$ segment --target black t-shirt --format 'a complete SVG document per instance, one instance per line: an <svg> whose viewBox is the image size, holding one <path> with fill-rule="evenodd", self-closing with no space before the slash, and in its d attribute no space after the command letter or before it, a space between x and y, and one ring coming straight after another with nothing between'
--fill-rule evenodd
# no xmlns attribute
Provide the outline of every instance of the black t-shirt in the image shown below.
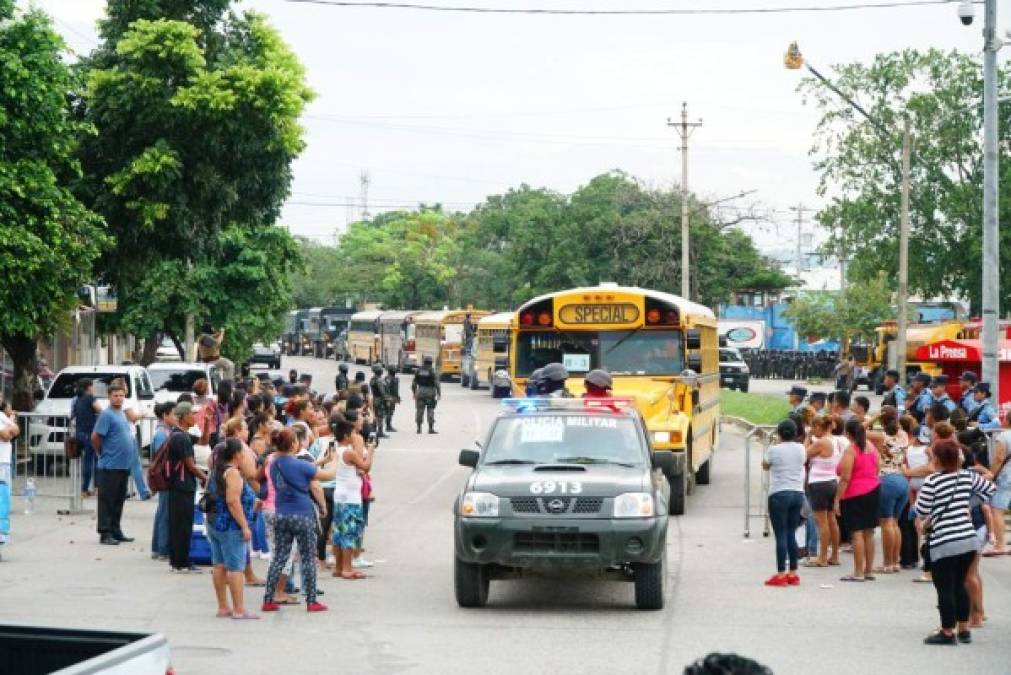
<svg viewBox="0 0 1011 675"><path fill-rule="evenodd" d="M85 394L75 398L72 412L77 433L92 434L97 420L97 414L94 410L94 406L96 399L94 395L90 394Z"/></svg>
<svg viewBox="0 0 1011 675"><path fill-rule="evenodd" d="M194 458L193 442L189 434L178 429L174 429L169 440L168 455L170 466L170 489L187 492L195 492L197 484L195 475L186 470L184 461L186 457Z"/></svg>

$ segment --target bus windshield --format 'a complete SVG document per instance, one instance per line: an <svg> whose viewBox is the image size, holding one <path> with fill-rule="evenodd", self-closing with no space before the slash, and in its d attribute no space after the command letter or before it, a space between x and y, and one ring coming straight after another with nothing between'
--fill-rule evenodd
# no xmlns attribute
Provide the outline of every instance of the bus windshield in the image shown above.
<svg viewBox="0 0 1011 675"><path fill-rule="evenodd" d="M443 326L444 332L444 340L448 343L461 343L463 336L463 324L446 324Z"/></svg>
<svg viewBox="0 0 1011 675"><path fill-rule="evenodd" d="M535 370L553 362L563 363L571 374L579 376L595 368L605 368L613 375L678 375L685 368L682 332L675 330L646 330L636 329L621 331L564 331L520 332L517 342L517 377L527 377Z"/></svg>

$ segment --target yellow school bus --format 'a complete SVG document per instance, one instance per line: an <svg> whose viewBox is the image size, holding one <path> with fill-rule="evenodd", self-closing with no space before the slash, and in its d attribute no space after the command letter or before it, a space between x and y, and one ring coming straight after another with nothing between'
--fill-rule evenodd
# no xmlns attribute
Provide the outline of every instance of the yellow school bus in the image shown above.
<svg viewBox="0 0 1011 675"><path fill-rule="evenodd" d="M669 293L604 283L596 287L578 288L539 296L518 308L513 318L509 362L516 395L522 395L528 377L535 370L555 361L564 364L570 375L566 386L574 396L581 396L584 390L582 378L592 368L608 369L614 380L613 395L633 399L646 422L654 451L674 453L674 468L668 476L671 486L670 514L684 514L686 496L696 484L709 483L713 454L718 444L720 405L717 322L712 310Z"/></svg>
<svg viewBox="0 0 1011 675"><path fill-rule="evenodd" d="M371 364L379 358L380 350L380 317L383 311L375 310L359 312L352 315L348 332L347 345L347 351L352 362L356 363Z"/></svg>
<svg viewBox="0 0 1011 675"><path fill-rule="evenodd" d="M460 309L425 312L414 317L416 354L420 364L426 356L432 358L436 368L444 379L461 374L461 352L463 340L465 316L469 313L474 324L490 312Z"/></svg>
<svg viewBox="0 0 1011 675"><path fill-rule="evenodd" d="M495 371L500 370L508 370L508 352L511 325L514 312L487 315L478 321L473 354L473 365L468 380L471 390L486 387L493 389L491 385Z"/></svg>

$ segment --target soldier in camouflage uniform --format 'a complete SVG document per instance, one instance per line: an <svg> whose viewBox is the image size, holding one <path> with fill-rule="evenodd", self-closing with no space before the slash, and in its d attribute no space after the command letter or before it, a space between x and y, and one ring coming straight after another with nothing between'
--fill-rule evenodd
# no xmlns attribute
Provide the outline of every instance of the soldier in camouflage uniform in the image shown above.
<svg viewBox="0 0 1011 675"><path fill-rule="evenodd" d="M349 368L347 364L341 363L339 366L339 372L335 379L336 396L340 399L346 399L347 395L347 390L350 384L350 381L348 376Z"/></svg>
<svg viewBox="0 0 1011 675"><path fill-rule="evenodd" d="M377 437L382 438L388 438L384 431L384 422L387 418L387 407L388 394L386 384L383 377L383 367L380 363L372 365L373 376L369 383L372 395L373 405L373 411L375 415L377 430Z"/></svg>
<svg viewBox="0 0 1011 675"><path fill-rule="evenodd" d="M397 368L390 365L387 369L387 374L384 381L386 386L387 393L386 406L386 431L393 432L397 431L392 426L393 415L396 407L401 401L399 394L399 380L397 376Z"/></svg>
<svg viewBox="0 0 1011 675"><path fill-rule="evenodd" d="M423 418L427 410L428 425L430 434L438 433L434 430L435 416L435 408L438 400L441 396L441 390L439 382L439 373L434 369L432 356L425 356L422 367L417 370L413 379L411 387L416 404L416 422L418 435L422 432Z"/></svg>

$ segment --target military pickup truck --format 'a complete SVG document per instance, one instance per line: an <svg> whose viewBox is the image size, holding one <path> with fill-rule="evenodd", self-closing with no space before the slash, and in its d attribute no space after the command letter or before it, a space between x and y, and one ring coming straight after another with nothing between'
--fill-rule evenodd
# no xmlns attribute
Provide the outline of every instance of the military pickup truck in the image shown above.
<svg viewBox="0 0 1011 675"><path fill-rule="evenodd" d="M671 453L652 453L644 421L632 401L621 399L527 399L506 399L480 450L466 449L460 453L460 464L474 468L455 504L455 595L460 607L479 607L487 604L490 581L537 573L555 576L582 575L603 579L614 578L634 582L635 602L640 609L662 609L664 602L665 551L668 520L669 484L664 475L674 471Z"/></svg>

